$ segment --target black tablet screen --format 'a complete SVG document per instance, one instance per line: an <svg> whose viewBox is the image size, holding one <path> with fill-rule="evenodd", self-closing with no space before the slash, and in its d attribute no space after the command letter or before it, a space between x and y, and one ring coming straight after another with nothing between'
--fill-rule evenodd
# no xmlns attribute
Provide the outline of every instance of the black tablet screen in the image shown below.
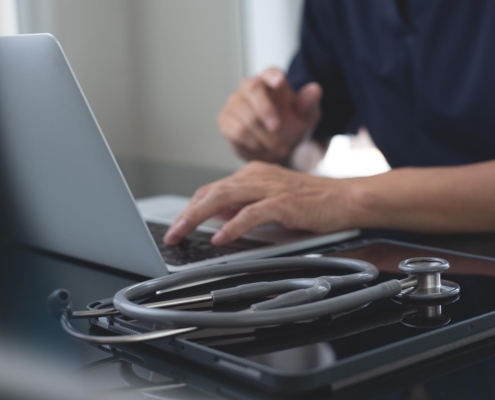
<svg viewBox="0 0 495 400"><path fill-rule="evenodd" d="M401 279L406 276L397 269L399 262L410 257L429 256L444 258L450 262L451 269L441 277L455 282L461 286L460 296L439 303L413 304L401 304L391 299L377 301L351 313L334 318L329 317L287 325L254 329L223 330L219 329L203 329L180 337L185 339L280 370L298 372L319 367L328 367L340 360L424 333L428 331L484 314L495 310L495 262L488 260L388 243L376 243L340 252L333 252L324 256L345 257L369 261L379 268L380 274L377 283L392 279ZM319 276L322 272L307 271L271 274L267 280L283 279L289 276ZM246 308L249 304L232 304L228 307Z"/></svg>

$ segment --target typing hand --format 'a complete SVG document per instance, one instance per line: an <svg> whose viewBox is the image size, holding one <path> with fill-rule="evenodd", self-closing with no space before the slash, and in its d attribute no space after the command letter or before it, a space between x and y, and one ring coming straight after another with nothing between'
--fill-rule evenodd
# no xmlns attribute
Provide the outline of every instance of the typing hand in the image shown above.
<svg viewBox="0 0 495 400"><path fill-rule="evenodd" d="M246 79L241 84L237 92L231 95L217 119L218 126L222 134L230 143L236 153L247 160L260 160L270 162L282 161L288 158L294 148L317 122L320 116L320 101L323 91L318 83L310 83L301 88L298 93L294 92L282 71L273 67L263 72L260 76Z"/></svg>
<svg viewBox="0 0 495 400"><path fill-rule="evenodd" d="M353 180L343 179L332 179L313 176L289 170L276 165L254 161L231 176L203 187L196 192L187 208L181 213L167 233L164 239L167 245L175 245L205 220L220 213L231 210L240 210L212 237L212 244L220 246L234 240L259 225L275 221L286 228L322 233L353 228L355 224L352 219L356 214L351 196L354 192Z"/></svg>

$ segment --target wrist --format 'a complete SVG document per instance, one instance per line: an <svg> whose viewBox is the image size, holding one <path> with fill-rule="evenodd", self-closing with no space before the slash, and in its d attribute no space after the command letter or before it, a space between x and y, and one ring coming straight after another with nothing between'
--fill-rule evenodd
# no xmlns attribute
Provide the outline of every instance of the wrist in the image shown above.
<svg viewBox="0 0 495 400"><path fill-rule="evenodd" d="M400 228L407 214L405 210L404 205L411 196L418 196L414 189L414 181L410 172L416 173L414 169L408 168L400 168L384 173L368 177L356 178L353 187L354 221L362 228L389 228L393 229Z"/></svg>
<svg viewBox="0 0 495 400"><path fill-rule="evenodd" d="M359 178L352 178L342 179L344 198L344 208L346 212L349 227L353 229L358 228L374 228L379 227L380 216L379 209L376 205L381 203L380 194L376 189L377 186L374 177L361 177Z"/></svg>

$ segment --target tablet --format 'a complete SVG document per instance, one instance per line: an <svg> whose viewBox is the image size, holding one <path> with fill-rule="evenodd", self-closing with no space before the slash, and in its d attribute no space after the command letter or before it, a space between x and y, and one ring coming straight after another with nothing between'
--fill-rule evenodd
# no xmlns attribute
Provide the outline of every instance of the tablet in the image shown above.
<svg viewBox="0 0 495 400"><path fill-rule="evenodd" d="M437 302L405 302L394 299L385 299L368 304L343 315L331 316L286 325L259 328L215 329L206 328L175 337L147 342L148 346L186 358L231 377L268 390L283 393L292 393L312 390L328 385L337 390L437 356L469 344L495 335L495 259L384 240L355 242L330 248L319 254L307 255L315 257L345 257L359 259L373 263L381 272L375 284L392 279L401 279L405 276L397 268L398 263L407 258L427 256L448 259L452 268L441 276L462 286L459 296ZM250 282L276 280L298 277L319 276L318 271L307 269L283 271L234 277L220 282L215 282L162 295L161 299L202 294L221 287L228 287ZM127 334L165 328L118 316L90 320L90 323L113 333ZM217 312L247 309L250 303L235 302L212 308ZM212 310L211 302L188 307L207 312ZM335 292L331 296L343 293Z"/></svg>
<svg viewBox="0 0 495 400"><path fill-rule="evenodd" d="M85 366L81 370L94 371L97 366L105 367L105 371L97 371L98 376L103 377L108 388L112 388L111 392L121 385L123 378L127 386L126 390L145 393L154 392L157 399L160 395L157 386L162 387L166 398L181 398L195 399L200 398L276 400L296 399L360 399L411 398L418 394L417 389L421 387L421 398L436 399L478 398L482 392L482 398L493 398L494 389L489 378L495 370L495 341L493 337L464 347L456 351L447 353L430 360L403 368L391 373L333 393L330 387L326 386L304 393L297 392L292 396L285 393L279 394L257 388L253 385L242 383L226 375L171 354L157 351L150 346L137 344L127 345L122 344L110 346L94 344L92 345L116 358L95 361ZM119 374L115 374L115 367L108 364L118 364ZM473 384L477 386L473 397Z"/></svg>

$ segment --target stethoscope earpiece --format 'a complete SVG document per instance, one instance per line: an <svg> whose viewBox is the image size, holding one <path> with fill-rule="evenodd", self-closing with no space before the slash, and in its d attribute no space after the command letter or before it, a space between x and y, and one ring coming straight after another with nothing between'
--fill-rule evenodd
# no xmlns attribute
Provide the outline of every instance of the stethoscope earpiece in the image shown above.
<svg viewBox="0 0 495 400"><path fill-rule="evenodd" d="M65 289L57 289L51 293L47 299L47 304L49 313L59 318L62 313L68 313L70 318L71 310L71 303L70 305L71 299L70 292Z"/></svg>

